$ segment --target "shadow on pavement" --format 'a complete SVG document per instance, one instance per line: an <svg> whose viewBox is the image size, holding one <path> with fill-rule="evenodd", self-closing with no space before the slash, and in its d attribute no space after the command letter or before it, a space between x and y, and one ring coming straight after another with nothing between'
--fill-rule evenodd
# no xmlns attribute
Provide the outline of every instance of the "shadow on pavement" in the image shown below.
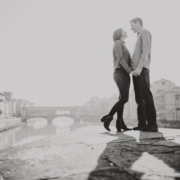
<svg viewBox="0 0 180 180"><path fill-rule="evenodd" d="M142 132L138 132L138 137L134 137L130 134L133 133L129 131L115 134L107 132L108 133L101 133L108 136L116 136L116 139L108 143L105 149L98 159L97 165L95 169L89 174L88 180L124 180L150 179L155 180L180 180L180 144L174 142L173 137L169 138L164 137L161 132L154 133Z"/></svg>

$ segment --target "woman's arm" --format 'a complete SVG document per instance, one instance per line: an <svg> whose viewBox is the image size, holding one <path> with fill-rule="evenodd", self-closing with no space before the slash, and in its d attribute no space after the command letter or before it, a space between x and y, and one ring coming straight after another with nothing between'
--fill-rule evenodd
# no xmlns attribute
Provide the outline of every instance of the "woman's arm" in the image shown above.
<svg viewBox="0 0 180 180"><path fill-rule="evenodd" d="M128 64L126 60L124 59L122 46L123 46L120 41L115 41L114 45L114 49L116 53L117 59L118 57L119 62L126 71L128 74L132 71L132 69Z"/></svg>

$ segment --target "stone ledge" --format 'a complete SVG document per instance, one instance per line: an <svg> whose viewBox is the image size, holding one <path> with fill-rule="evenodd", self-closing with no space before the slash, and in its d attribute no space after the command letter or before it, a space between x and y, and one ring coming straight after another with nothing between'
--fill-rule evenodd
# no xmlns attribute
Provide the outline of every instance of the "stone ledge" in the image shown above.
<svg viewBox="0 0 180 180"><path fill-rule="evenodd" d="M112 132L106 132L102 126L87 126L89 127L80 128L63 137L59 136L54 136L1 151L0 156L0 174L4 179L23 180L43 180L47 179L76 180L91 180L118 179L127 180L125 179L137 180L141 179L146 180L163 180L167 179L171 180L180 177L178 173L174 173L180 171L180 149L176 146L180 144L177 132L165 129L165 130L160 129L160 132L156 133L150 133L135 131L116 133L114 127L111 128Z"/></svg>
<svg viewBox="0 0 180 180"><path fill-rule="evenodd" d="M5 126L5 127L0 128L0 133L11 129L22 125L26 123L22 122L17 122L19 123L14 123L10 125Z"/></svg>

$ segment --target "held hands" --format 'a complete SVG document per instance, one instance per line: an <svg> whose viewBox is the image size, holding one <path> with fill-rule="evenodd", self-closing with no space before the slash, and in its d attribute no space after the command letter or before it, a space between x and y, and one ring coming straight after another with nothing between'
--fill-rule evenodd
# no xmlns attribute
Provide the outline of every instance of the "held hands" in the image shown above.
<svg viewBox="0 0 180 180"><path fill-rule="evenodd" d="M138 75L136 71L131 71L130 74L134 76L137 76Z"/></svg>
<svg viewBox="0 0 180 180"><path fill-rule="evenodd" d="M130 72L131 75L135 76L139 76L140 74L139 69L137 69L135 70Z"/></svg>

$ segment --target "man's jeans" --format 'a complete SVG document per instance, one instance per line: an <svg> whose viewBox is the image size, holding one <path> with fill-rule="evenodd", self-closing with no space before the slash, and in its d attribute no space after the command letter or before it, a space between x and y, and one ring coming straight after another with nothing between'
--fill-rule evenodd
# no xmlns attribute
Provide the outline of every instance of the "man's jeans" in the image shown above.
<svg viewBox="0 0 180 180"><path fill-rule="evenodd" d="M112 108L109 114L109 115L113 117L113 115L117 112L118 119L124 118L123 117L124 104L128 101L129 97L130 80L130 77L128 73L122 68L117 68L116 70L115 68L114 75L114 80L118 88L119 92L119 100Z"/></svg>
<svg viewBox="0 0 180 180"><path fill-rule="evenodd" d="M133 81L135 94L135 98L137 105L138 124L138 126L142 126L146 125L146 120L148 125L157 126L156 117L156 112L153 97L150 88L149 74L149 70L145 68L143 68L140 76L133 76Z"/></svg>

